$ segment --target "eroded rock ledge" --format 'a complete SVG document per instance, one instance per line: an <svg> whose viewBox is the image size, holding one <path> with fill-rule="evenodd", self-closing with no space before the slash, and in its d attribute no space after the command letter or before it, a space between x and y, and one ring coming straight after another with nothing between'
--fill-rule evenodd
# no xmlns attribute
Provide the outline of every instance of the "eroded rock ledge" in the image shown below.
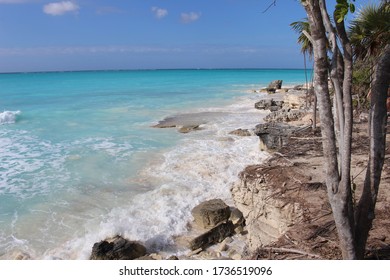
<svg viewBox="0 0 390 280"><path fill-rule="evenodd" d="M297 182L309 180L306 176L295 172L294 168L283 166L270 166L255 165L249 166L240 174L240 181L232 187L232 193L236 206L242 211L247 222L248 237L248 245L250 250L254 250L262 246L267 245L277 240L293 225L300 222L304 219L304 206L298 201L290 197L289 192L299 187Z"/></svg>

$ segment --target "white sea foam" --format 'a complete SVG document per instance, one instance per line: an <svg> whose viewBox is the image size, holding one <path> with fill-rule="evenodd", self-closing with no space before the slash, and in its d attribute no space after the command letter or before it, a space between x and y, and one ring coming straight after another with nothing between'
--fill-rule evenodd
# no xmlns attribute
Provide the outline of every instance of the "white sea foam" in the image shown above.
<svg viewBox="0 0 390 280"><path fill-rule="evenodd" d="M228 133L237 128L251 129L262 120L263 114L252 105L261 98L260 94L249 93L248 88L258 89L259 85L237 85L230 91L228 83L210 91L210 97L204 85L194 88L192 76L190 82L183 85L183 89L200 93L205 99L190 95L188 101L185 95L169 95L171 89L177 87L177 79L171 84L163 85L157 80L150 84L163 93L149 95L142 82L141 89L131 84L129 88L101 89L110 94L89 102L86 98L97 89L82 90L77 83L71 83L80 95L59 94L60 100L49 102L26 104L31 118L20 132L21 125L5 125L0 127L0 194L3 199L0 206L0 221L0 258L13 258L15 252L25 253L36 259L87 259L94 243L113 235L120 234L130 239L142 241L150 248L163 248L174 253L182 249L173 246L173 237L186 232L192 206L205 199L221 198L232 205L229 189L239 173L246 165L259 163L267 155L259 151L257 137L239 137ZM149 128L151 119L179 113L196 115L203 120L202 130L178 135L175 129L160 130ZM4 120L1 124L18 123L20 112L15 111L11 114L0 113ZM226 98L220 102L224 107L205 108L214 100ZM228 105L230 97L247 92L245 97L236 98L234 104ZM68 108L80 108L80 113L70 117ZM145 93L132 99L133 90ZM114 83L122 86L132 79L125 78L124 83ZM55 86L49 91L58 94ZM216 112L207 115L202 117L203 112ZM107 107L101 102L113 104Z"/></svg>
<svg viewBox="0 0 390 280"><path fill-rule="evenodd" d="M205 126L205 130L194 132L184 136L183 140L174 148L161 154L162 160L150 164L139 174L146 184L155 185L153 190L131 196L130 192L126 204L119 205L100 218L91 220L84 225L86 234L76 237L60 247L46 252L46 258L71 258L84 259L88 258L94 243L105 238L119 234L132 240L138 240L146 244L148 248L156 248L168 251L177 252L185 249L174 247L173 237L187 232L187 224L191 219L191 209L198 203L204 200L214 198L221 198L231 205L233 204L230 192L231 185L238 179L238 174L245 166L262 162L269 154L260 151L258 137L241 137L227 134L232 130L237 128L244 124L248 126L259 123L264 115L259 111L253 111L245 112L232 105L230 109L225 107L218 109L229 112L221 115Z"/></svg>
<svg viewBox="0 0 390 280"><path fill-rule="evenodd" d="M0 113L0 125L7 124L11 124L16 122L17 116L21 114L21 111L2 111L4 112Z"/></svg>
<svg viewBox="0 0 390 280"><path fill-rule="evenodd" d="M64 154L65 154L64 148L60 145L55 145L47 141L43 141L36 137L32 136L25 131L0 130L0 152L1 156L0 167L0 194L6 194L15 196L19 198L24 198L34 196L38 194L48 193L57 187L61 186L66 179L68 175L64 169L63 164L65 160Z"/></svg>

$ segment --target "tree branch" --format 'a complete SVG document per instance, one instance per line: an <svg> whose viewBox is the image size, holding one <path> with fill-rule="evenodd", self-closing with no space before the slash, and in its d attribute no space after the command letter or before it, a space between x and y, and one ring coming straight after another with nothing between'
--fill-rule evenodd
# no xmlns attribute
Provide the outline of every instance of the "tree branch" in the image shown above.
<svg viewBox="0 0 390 280"><path fill-rule="evenodd" d="M272 1L272 3L261 13L266 13L272 6L276 6L276 0Z"/></svg>

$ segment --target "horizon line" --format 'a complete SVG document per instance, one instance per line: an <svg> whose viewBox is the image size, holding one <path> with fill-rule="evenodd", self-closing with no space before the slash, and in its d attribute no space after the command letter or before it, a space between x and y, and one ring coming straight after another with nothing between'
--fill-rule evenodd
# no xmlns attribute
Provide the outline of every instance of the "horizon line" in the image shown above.
<svg viewBox="0 0 390 280"><path fill-rule="evenodd" d="M217 67L215 68L145 68L123 69L95 69L73 70L59 70L25 71L20 71L0 72L0 74L36 74L43 73L41 74L48 73L70 73L75 72L73 73L82 72L119 72L124 71L122 72L131 71L178 71L209 70L306 70L303 68L294 68L272 67L259 68L251 67L245 67L241 68L237 67L227 68L221 68ZM312 70L312 68L307 68L306 71Z"/></svg>

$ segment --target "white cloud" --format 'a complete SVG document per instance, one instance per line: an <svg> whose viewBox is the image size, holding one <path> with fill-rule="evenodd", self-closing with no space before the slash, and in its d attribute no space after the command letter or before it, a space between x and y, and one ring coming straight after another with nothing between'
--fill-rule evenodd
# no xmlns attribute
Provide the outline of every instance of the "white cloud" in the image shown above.
<svg viewBox="0 0 390 280"><path fill-rule="evenodd" d="M160 8L154 6L154 7L151 8L152 12L155 14L156 18L161 19L168 15L168 11L166 9Z"/></svg>
<svg viewBox="0 0 390 280"><path fill-rule="evenodd" d="M182 22L187 24L188 23L194 22L195 21L199 19L201 15L201 13L189 12L191 13L182 13L181 16L181 20Z"/></svg>
<svg viewBox="0 0 390 280"><path fill-rule="evenodd" d="M60 1L62 2L57 2L51 3L44 5L43 9L44 13L54 16L62 15L66 13L72 12L76 13L80 8L76 3L69 1Z"/></svg>

